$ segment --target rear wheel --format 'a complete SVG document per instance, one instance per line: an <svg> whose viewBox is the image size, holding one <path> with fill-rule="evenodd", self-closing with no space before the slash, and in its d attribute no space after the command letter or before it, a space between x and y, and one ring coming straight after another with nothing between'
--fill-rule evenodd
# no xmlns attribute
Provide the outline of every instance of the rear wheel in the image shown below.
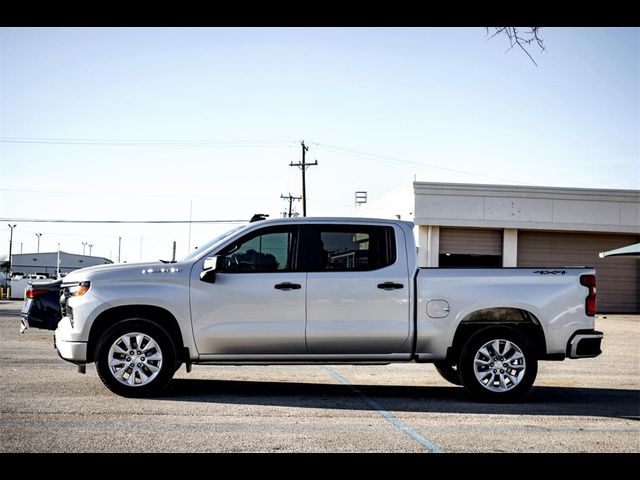
<svg viewBox="0 0 640 480"><path fill-rule="evenodd" d="M174 344L167 332L161 327L155 323L146 319L135 318L121 321L113 326L104 333L98 342L95 355L97 371L101 380L112 392L125 397L146 397L158 394L167 384L171 379L176 369L176 353Z"/></svg>
<svg viewBox="0 0 640 480"><path fill-rule="evenodd" d="M537 359L533 349L525 337L519 331L506 327L495 327L482 330L469 338L462 352L460 363L460 373L464 388L477 399L490 402L507 402L519 400L528 392L533 384L537 374Z"/></svg>
<svg viewBox="0 0 640 480"><path fill-rule="evenodd" d="M439 374L446 380L451 383L458 386L462 385L462 381L460 377L460 373L457 365L450 362L444 361L436 361L434 365Z"/></svg>

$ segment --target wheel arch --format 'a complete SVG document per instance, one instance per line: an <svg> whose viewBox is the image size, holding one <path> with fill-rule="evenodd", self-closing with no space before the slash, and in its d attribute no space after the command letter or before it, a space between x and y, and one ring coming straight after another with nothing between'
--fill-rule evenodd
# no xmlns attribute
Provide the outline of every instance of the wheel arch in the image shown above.
<svg viewBox="0 0 640 480"><path fill-rule="evenodd" d="M536 315L526 309L509 307L493 307L479 309L467 314L458 325L453 338L452 345L447 351L447 360L457 362L467 340L477 332L490 327L510 327L520 332L528 338L538 358L542 359L547 356L546 340L543 327Z"/></svg>
<svg viewBox="0 0 640 480"><path fill-rule="evenodd" d="M178 321L173 314L164 308L151 305L126 305L114 307L103 312L95 319L91 327L87 347L87 362L91 362L95 361L95 349L101 336L113 325L119 321L130 318L143 318L155 323L165 329L175 343L176 354L178 355L178 361L184 360L184 342Z"/></svg>

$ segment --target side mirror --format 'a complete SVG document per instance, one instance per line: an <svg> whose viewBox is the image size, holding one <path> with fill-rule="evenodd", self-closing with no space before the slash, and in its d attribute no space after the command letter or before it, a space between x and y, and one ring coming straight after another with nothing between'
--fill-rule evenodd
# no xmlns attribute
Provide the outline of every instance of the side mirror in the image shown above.
<svg viewBox="0 0 640 480"><path fill-rule="evenodd" d="M205 258L203 266L203 270L200 274L200 279L205 282L211 283L215 283L216 272L222 271L224 266L224 256L218 255L213 256Z"/></svg>

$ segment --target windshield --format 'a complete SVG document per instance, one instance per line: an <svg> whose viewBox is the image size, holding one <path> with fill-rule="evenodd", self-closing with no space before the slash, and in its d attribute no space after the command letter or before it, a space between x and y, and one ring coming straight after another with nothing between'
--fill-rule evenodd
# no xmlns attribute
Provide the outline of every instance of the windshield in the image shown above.
<svg viewBox="0 0 640 480"><path fill-rule="evenodd" d="M239 230L246 227L246 225L241 225L235 227L216 237L211 240L200 246L195 248L194 250L180 260L183 262L189 261L195 258L203 252L208 250L216 245L216 244L221 243L233 234Z"/></svg>

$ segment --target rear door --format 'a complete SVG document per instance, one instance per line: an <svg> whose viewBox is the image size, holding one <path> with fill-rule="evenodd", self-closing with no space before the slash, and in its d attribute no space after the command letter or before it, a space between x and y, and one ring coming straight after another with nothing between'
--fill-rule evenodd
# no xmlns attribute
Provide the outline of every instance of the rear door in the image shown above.
<svg viewBox="0 0 640 480"><path fill-rule="evenodd" d="M410 324L410 286L404 234L398 226L386 224L326 224L303 225L303 247L304 269L309 272L307 278L307 312L306 335L307 350L311 354L376 354L407 353L410 348L409 336Z"/></svg>

